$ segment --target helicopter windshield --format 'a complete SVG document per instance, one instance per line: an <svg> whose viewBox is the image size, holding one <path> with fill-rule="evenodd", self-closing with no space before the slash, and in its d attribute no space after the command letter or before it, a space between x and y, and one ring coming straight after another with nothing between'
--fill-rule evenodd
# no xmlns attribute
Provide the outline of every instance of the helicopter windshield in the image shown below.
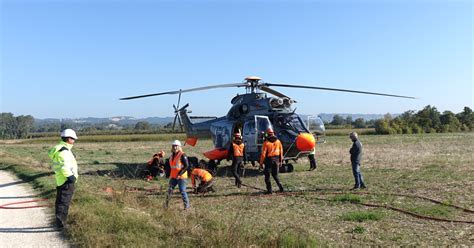
<svg viewBox="0 0 474 248"><path fill-rule="evenodd" d="M301 119L297 114L292 114L288 115L281 115L277 116L276 121L276 126L277 126L281 129L288 130L288 129L293 131L296 133L305 132L309 132L309 131Z"/></svg>

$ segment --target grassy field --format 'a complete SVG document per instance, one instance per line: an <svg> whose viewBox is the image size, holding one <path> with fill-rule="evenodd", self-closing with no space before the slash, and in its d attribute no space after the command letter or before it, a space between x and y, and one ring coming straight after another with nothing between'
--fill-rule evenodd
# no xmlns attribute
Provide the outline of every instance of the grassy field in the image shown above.
<svg viewBox="0 0 474 248"><path fill-rule="evenodd" d="M368 246L474 246L474 225L421 219L384 208L376 208L364 206L358 203L371 203L396 207L422 215L448 219L474 221L474 215L448 206L433 203L419 198L398 196L393 194L403 194L428 197L445 203L474 209L474 133L457 133L455 134L393 135L388 136L362 135L361 140L365 148L362 166L362 171L369 189L354 193L349 190L353 184L348 152L351 142L346 136L328 137L328 142L317 147L318 168L314 172L307 171L309 165L306 160L300 160L293 173L279 174L286 190L299 193L264 195L257 189L249 187L235 188L230 172L226 168L231 163L223 161L215 187L217 192L205 196L189 195L192 206L190 211L182 211L182 202L177 192L168 211L162 208L167 181L164 177L149 183L136 177L145 162L158 150L169 150L171 136L149 137L145 135L143 140L132 138L121 141L108 138L79 139L73 150L78 158L81 175L70 212L70 228L68 234L72 243L78 246L100 246L106 247L129 246L139 247L152 246L244 247L255 246L259 247ZM50 169L46 150L55 144L53 140L44 139L31 142L0 142L0 168L11 170L32 183L42 195L54 201L54 179ZM243 179L244 184L264 189L263 175L248 164ZM211 141L199 141L197 146L183 148L188 155L202 157L202 152L212 148ZM126 190L134 187L139 190Z"/></svg>

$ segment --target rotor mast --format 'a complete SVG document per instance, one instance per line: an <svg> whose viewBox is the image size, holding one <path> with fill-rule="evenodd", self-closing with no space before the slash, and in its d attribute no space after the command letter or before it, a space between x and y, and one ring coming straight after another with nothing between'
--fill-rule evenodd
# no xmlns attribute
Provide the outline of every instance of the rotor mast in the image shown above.
<svg viewBox="0 0 474 248"><path fill-rule="evenodd" d="M250 76L245 78L246 88L247 90L250 89L250 92L253 93L257 93L257 91L255 90L259 89L259 87L260 83L259 83L262 79L260 77L254 76Z"/></svg>

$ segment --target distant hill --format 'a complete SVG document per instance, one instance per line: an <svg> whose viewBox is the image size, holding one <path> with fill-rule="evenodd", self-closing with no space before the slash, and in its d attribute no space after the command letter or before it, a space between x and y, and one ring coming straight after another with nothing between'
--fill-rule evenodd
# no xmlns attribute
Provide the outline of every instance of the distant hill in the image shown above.
<svg viewBox="0 0 474 248"><path fill-rule="evenodd" d="M117 117L101 118L94 117L78 118L69 118L57 119L53 118L39 119L35 119L36 124L53 123L63 123L98 124L107 124L128 125L133 125L141 121L145 121L151 124L155 124L164 125L169 123L173 121L174 117L157 117L137 118L126 116L115 116Z"/></svg>
<svg viewBox="0 0 474 248"><path fill-rule="evenodd" d="M145 121L151 124L165 125L173 121L174 117L158 117L136 118L128 116L114 116L116 117L102 118L93 117L77 118L67 118L59 119L55 118L35 119L35 124L56 123L65 123L88 124L105 124L128 125L134 125L138 122ZM339 115L345 118L348 116L352 116L352 119L362 118L367 121L376 119L380 119L384 117L384 114L360 114L338 113L322 113L318 115L324 122L329 122L333 120L334 115ZM301 116L305 121L308 115L301 114ZM392 114L393 118L399 115L397 114Z"/></svg>

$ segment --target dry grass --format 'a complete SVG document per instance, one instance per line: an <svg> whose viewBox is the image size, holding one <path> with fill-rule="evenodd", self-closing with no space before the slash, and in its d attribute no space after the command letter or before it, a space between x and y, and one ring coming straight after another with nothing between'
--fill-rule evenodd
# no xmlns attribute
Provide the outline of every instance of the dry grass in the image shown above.
<svg viewBox="0 0 474 248"><path fill-rule="evenodd" d="M307 161L301 160L294 173L281 174L281 181L288 190L313 190L305 194L262 196L258 190L247 188L236 189L231 174L224 169L229 162L223 161L221 174L216 183L216 193L205 196L191 195L192 211L181 211L182 203L178 193L174 195L170 209L162 209L167 180L161 178L150 183L134 177L137 170L158 150L169 150L169 141L125 142L78 142L74 148L82 173L71 211L71 240L78 246L156 246L245 247L254 245L262 247L346 246L421 246L474 245L474 225L446 223L417 219L410 216L384 209L375 209L353 204L359 202L371 202L391 205L434 217L455 219L474 220L474 216L457 210L417 199L384 195L379 193L401 193L425 196L468 208L474 207L474 145L472 133L457 134L366 136L361 137L364 148L362 170L370 192L376 195L352 195L347 190L353 185L348 153L351 142L346 136L330 137L328 142L317 149L318 169L312 172L306 171L309 167ZM0 147L0 164L17 166L9 167L29 175L46 171L48 162L46 151L54 143L14 144L5 144ZM244 183L264 189L263 177L253 168L247 167ZM199 141L198 146L184 148L189 155L202 157L202 152L211 148L211 141ZM40 190L47 190L52 175L34 179L38 185L46 185ZM131 186L153 189L152 195L146 191L128 192L124 189ZM114 190L111 194L102 190L111 186ZM327 194L332 192L347 193L341 196ZM112 172L98 175L97 170Z"/></svg>

